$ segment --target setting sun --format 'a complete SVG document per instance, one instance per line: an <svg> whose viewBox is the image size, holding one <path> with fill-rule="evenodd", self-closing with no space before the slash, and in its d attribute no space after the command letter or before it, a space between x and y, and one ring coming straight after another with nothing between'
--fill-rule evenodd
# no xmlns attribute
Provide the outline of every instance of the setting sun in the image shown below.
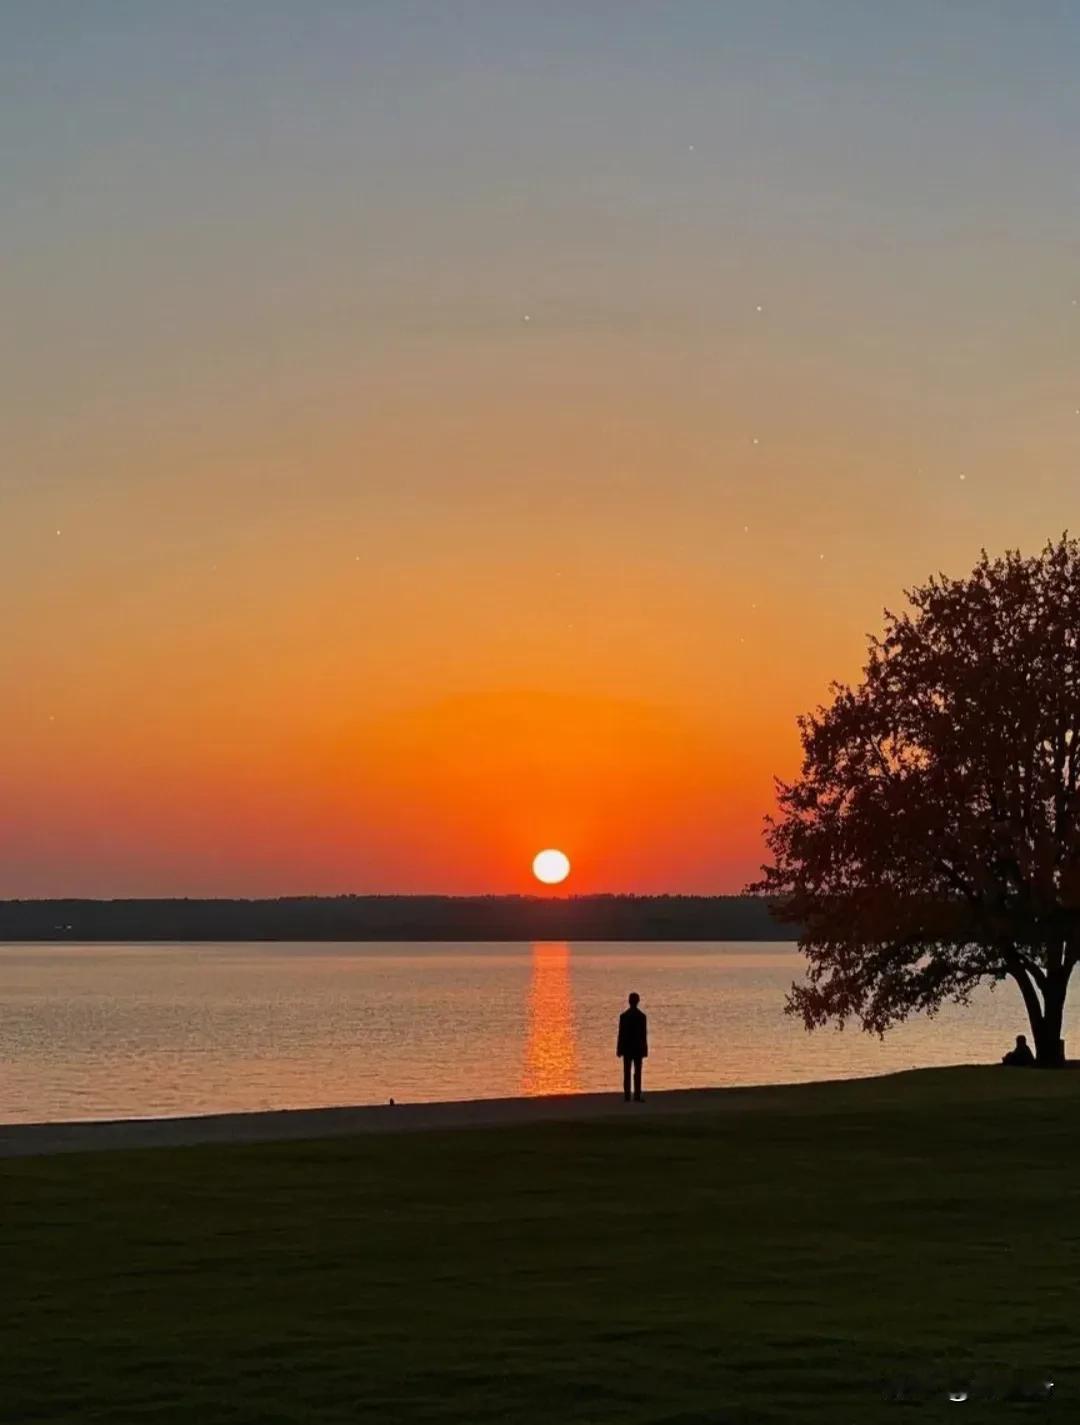
<svg viewBox="0 0 1080 1425"><path fill-rule="evenodd" d="M532 867L534 875L542 883L552 885L560 883L565 880L571 870L569 858L561 851L556 849L546 849L539 852L534 858Z"/></svg>

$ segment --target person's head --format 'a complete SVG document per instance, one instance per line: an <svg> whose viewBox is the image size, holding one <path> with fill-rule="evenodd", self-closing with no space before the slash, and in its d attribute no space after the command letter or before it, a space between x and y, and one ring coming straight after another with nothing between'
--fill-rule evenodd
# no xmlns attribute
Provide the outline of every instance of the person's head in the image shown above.
<svg viewBox="0 0 1080 1425"><path fill-rule="evenodd" d="M1027 1043L1025 1034L1017 1034L1016 1041L1016 1047L1026 1047Z"/></svg>
<svg viewBox="0 0 1080 1425"><path fill-rule="evenodd" d="M636 1008L640 1001L640 996L635 992L631 992L629 995L629 1004L632 1008Z"/></svg>

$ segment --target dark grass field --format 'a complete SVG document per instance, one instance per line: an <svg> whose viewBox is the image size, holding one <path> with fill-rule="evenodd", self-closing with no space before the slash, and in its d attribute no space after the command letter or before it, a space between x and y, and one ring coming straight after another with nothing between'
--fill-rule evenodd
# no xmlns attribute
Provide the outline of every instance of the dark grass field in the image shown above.
<svg viewBox="0 0 1080 1425"><path fill-rule="evenodd" d="M83 1422L620 1422L819 1421L1080 1419L1080 1073L957 1068L847 1084L742 1091L737 1112L643 1120L617 1102L613 1121L246 1147L143 1151L21 1160L0 1164L4 1272L0 1420ZM1049 1401L1020 1398L1050 1376L1057 1383ZM948 1402L949 1387L969 1389L966 1403Z"/></svg>

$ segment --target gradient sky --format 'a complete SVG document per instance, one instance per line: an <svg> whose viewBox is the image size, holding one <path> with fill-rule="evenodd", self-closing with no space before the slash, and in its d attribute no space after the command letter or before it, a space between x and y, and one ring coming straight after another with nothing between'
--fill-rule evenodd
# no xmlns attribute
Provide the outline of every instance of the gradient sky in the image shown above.
<svg viewBox="0 0 1080 1425"><path fill-rule="evenodd" d="M1080 8L1070 1L892 3L851 0L488 3L12 0L0 4L0 285L4 317L0 483L0 896L529 890L532 852L556 844L574 859L573 890L734 891L757 866L772 777L796 767L795 717L860 668L865 638L911 582L970 569L981 547L1034 549L1077 521L1080 438Z"/></svg>

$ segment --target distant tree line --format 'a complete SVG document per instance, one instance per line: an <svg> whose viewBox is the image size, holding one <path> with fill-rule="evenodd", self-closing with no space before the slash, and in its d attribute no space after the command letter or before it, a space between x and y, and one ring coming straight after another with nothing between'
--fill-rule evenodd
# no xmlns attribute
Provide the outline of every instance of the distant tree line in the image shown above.
<svg viewBox="0 0 1080 1425"><path fill-rule="evenodd" d="M775 921L763 899L755 896L638 896L604 895L557 898L514 896L457 897L388 895L380 896L296 897L256 900L224 899L33 900L0 902L0 941L83 941L348 940L373 941L441 940L462 941L535 940L795 940L798 929Z"/></svg>

